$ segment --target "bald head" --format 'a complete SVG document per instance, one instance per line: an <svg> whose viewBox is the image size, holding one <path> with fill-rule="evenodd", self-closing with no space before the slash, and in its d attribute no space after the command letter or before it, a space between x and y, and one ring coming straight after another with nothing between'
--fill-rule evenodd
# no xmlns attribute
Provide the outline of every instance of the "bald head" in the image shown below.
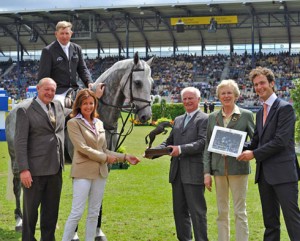
<svg viewBox="0 0 300 241"><path fill-rule="evenodd" d="M48 104L52 101L55 95L56 89L57 86L55 81L53 79L46 77L48 78L45 78L41 79L37 85L38 98L45 104L47 105Z"/></svg>

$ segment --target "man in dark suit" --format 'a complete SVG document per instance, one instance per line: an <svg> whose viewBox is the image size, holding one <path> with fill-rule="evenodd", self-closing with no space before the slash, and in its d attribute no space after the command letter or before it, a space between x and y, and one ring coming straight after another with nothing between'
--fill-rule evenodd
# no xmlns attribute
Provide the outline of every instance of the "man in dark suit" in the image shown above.
<svg viewBox="0 0 300 241"><path fill-rule="evenodd" d="M41 204L40 217L41 240L46 241L55 241L55 230L57 221L62 184L62 170L64 163L64 157L63 153L64 139L65 114L61 103L57 101L52 101L54 97L56 89L56 84L54 80L50 78L45 78L40 80L37 86L38 96L26 104L18 108L16 116L15 145L16 161L17 161L20 174L20 178L23 188L23 218L22 241L36 241L35 236L35 229L38 218L38 209Z"/></svg>
<svg viewBox="0 0 300 241"><path fill-rule="evenodd" d="M213 101L209 103L209 109L210 113L214 112L215 107L215 103Z"/></svg>
<svg viewBox="0 0 300 241"><path fill-rule="evenodd" d="M79 76L84 85L90 89L93 89L93 82L89 71L83 58L81 47L74 43L70 42L73 33L72 30L72 23L65 21L61 21L57 23L55 32L56 40L44 48L41 55L38 76L39 79L47 77L54 79L57 84L56 94L55 98L61 101L64 105L66 107L70 108L70 103L64 100L69 89L76 91L81 87L77 77ZM97 235L99 241L105 241L107 240L100 228L101 224L101 218L102 206L101 208L98 224ZM73 240L79 240L76 230Z"/></svg>
<svg viewBox="0 0 300 241"><path fill-rule="evenodd" d="M56 94L62 94L71 88L76 90L80 87L77 81L77 75L78 75L86 87L92 88L92 81L90 73L87 67L82 55L82 51L80 46L74 43L70 42L71 37L73 33L71 29L73 25L69 22L61 21L56 24L56 33L55 31L56 40L42 50L38 75L38 80L47 77L51 77L57 83L57 87Z"/></svg>
<svg viewBox="0 0 300 241"><path fill-rule="evenodd" d="M182 90L181 95L186 114L179 116L175 118L173 128L169 136L165 142L160 145L161 148L168 147L172 148L172 152L170 153L171 159L169 178L169 182L172 184L173 210L178 241L192 241L192 226L193 228L195 241L207 241L207 221L206 217L207 209L204 193L205 191L203 171L203 155L205 144L208 115L199 110L200 91L193 87L187 87Z"/></svg>
<svg viewBox="0 0 300 241"><path fill-rule="evenodd" d="M205 101L203 105L205 114L206 113L208 113L209 105L209 104L205 99Z"/></svg>
<svg viewBox="0 0 300 241"><path fill-rule="evenodd" d="M258 185L262 207L263 217L265 228L264 237L264 241L280 241L280 207L281 207L289 236L291 241L300 241L300 213L298 205L298 193L299 167L297 157L295 152L294 131L296 117L292 106L288 103L278 98L274 92L275 78L273 72L266 68L258 67L250 72L250 79L253 83L255 91L263 102L264 106L256 115L256 128L250 144L246 145L246 150L237 159L249 161L254 158L256 159L256 170L255 181Z"/></svg>

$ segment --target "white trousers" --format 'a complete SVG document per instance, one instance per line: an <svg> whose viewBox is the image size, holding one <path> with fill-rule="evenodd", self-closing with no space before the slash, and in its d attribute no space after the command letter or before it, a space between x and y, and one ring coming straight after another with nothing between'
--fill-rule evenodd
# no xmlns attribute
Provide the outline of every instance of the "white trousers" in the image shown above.
<svg viewBox="0 0 300 241"><path fill-rule="evenodd" d="M69 241L73 238L75 231L76 227L84 212L87 199L88 201L88 211L86 223L85 236L85 241L94 241L96 234L96 229L99 212L103 197L106 181L107 180L99 176L97 179L83 179L73 178L73 192L72 209L65 226L63 237L62 241Z"/></svg>
<svg viewBox="0 0 300 241"><path fill-rule="evenodd" d="M230 213L229 188L232 194L234 212L235 220L235 225L236 241L248 241L249 233L248 226L248 222L246 208L246 196L248 185L248 175L231 175L229 176L214 176L215 181L218 212L217 222L218 230L218 241L230 241L230 219L229 215Z"/></svg>

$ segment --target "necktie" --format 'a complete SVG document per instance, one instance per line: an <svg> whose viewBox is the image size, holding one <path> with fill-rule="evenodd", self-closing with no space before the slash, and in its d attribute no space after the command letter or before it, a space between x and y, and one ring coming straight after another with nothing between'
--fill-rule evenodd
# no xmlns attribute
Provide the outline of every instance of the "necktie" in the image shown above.
<svg viewBox="0 0 300 241"><path fill-rule="evenodd" d="M191 117L188 113L185 118L184 124L184 128L186 126L189 121L190 121Z"/></svg>
<svg viewBox="0 0 300 241"><path fill-rule="evenodd" d="M268 106L265 102L263 105L263 124L264 126L268 113Z"/></svg>
<svg viewBox="0 0 300 241"><path fill-rule="evenodd" d="M53 127L57 126L56 125L56 121L55 116L51 107L51 104L48 104L47 106L48 112L48 116Z"/></svg>

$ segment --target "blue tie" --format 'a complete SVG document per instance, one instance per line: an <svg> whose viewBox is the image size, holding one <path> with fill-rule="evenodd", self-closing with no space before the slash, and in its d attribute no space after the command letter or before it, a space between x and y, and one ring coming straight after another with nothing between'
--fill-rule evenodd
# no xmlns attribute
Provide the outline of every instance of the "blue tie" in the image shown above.
<svg viewBox="0 0 300 241"><path fill-rule="evenodd" d="M185 118L184 124L184 128L186 126L189 121L190 121L191 117L188 113Z"/></svg>

